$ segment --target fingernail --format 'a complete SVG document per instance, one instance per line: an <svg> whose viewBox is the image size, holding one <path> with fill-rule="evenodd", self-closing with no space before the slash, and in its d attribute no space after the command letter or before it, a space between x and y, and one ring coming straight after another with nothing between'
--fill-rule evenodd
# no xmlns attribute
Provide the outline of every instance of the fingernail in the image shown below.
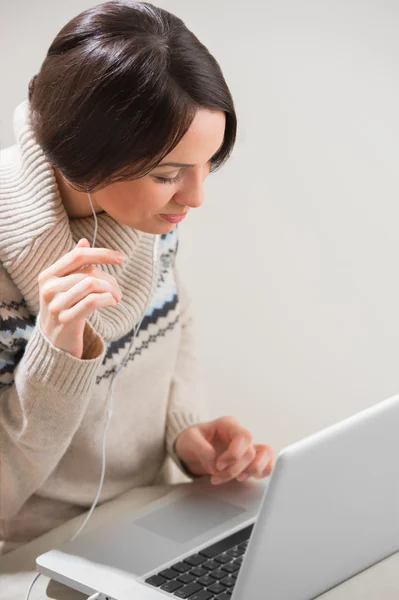
<svg viewBox="0 0 399 600"><path fill-rule="evenodd" d="M249 475L247 474L242 474L238 476L237 479L239 482L243 482L247 480L249 477Z"/></svg>
<svg viewBox="0 0 399 600"><path fill-rule="evenodd" d="M217 477L211 477L211 483L215 485L218 485L222 483L223 481L223 479L216 476Z"/></svg>
<svg viewBox="0 0 399 600"><path fill-rule="evenodd" d="M116 258L120 261L124 261L126 258L124 254L123 256L123 254L119 252L115 252Z"/></svg>

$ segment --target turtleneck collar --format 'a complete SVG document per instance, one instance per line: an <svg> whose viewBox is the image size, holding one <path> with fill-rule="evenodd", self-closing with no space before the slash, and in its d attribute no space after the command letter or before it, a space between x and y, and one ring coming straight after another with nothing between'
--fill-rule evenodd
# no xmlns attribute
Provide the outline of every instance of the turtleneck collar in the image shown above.
<svg viewBox="0 0 399 600"><path fill-rule="evenodd" d="M29 102L25 100L15 108L13 122L16 144L2 151L0 165L0 260L23 296L31 314L37 315L40 309L38 279L39 273L75 247L80 238L85 237L92 243L94 228L94 216L70 220L62 202L54 171L34 137L28 120ZM98 227L96 246L115 249L125 254L127 258L123 265L104 265L100 267L117 279L123 293L122 302L129 310L129 314L119 306L97 309L88 320L105 341L113 341L125 334L138 322L145 308L152 277L153 263L153 244L159 242L154 235L140 232L117 222L104 212L97 215ZM157 273L153 274L153 291L156 285Z"/></svg>

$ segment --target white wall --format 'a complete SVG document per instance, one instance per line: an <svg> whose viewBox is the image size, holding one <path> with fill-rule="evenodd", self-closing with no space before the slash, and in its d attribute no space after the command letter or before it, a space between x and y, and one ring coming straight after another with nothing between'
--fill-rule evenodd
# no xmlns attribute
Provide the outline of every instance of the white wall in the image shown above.
<svg viewBox="0 0 399 600"><path fill-rule="evenodd" d="M207 202L181 226L181 269L196 303L199 343L213 416L234 413L254 432L256 440L272 443L277 451L284 445L399 391L399 249L397 232L399 219L399 115L399 4L394 0L299 0L268 2L257 0L158 0L157 4L179 15L219 60L234 97L240 120L238 143L230 162L206 182ZM78 0L65 3L21 0L1 7L1 66L3 89L0 97L1 147L12 144L11 122L13 107L25 97L29 79L39 68L51 40L66 21L94 3Z"/></svg>

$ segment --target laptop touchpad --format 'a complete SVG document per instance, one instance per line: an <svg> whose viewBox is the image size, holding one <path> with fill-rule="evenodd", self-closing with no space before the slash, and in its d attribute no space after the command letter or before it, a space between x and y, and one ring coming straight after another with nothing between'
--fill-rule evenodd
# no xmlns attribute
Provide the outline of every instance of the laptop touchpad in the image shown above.
<svg viewBox="0 0 399 600"><path fill-rule="evenodd" d="M185 543L215 527L243 513L245 509L210 496L200 494L197 496L193 495L173 502L135 521L135 525L159 535L179 543Z"/></svg>
<svg viewBox="0 0 399 600"><path fill-rule="evenodd" d="M146 515L136 516L133 511L116 520L111 520L100 527L86 533L67 543L62 547L63 551L83 558L95 563L141 576L178 557L210 539L209 532L212 531L212 535L222 533L224 528L230 525L240 525L241 519L254 515L250 510L219 497L197 490L165 502Z"/></svg>

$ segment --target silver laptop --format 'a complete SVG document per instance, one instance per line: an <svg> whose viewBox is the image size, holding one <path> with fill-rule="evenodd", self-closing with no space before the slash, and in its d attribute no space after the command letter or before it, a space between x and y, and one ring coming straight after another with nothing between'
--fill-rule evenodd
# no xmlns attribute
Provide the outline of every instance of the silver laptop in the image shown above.
<svg viewBox="0 0 399 600"><path fill-rule="evenodd" d="M41 573L89 595L100 591L102 600L161 600L183 598L194 600L253 600L266 598L272 600L310 600L399 549L399 397L395 396L289 446L279 454L272 475L264 482L232 483L214 487L204 477L151 504L146 510L126 515L79 536L75 540L37 557L37 568Z"/></svg>

